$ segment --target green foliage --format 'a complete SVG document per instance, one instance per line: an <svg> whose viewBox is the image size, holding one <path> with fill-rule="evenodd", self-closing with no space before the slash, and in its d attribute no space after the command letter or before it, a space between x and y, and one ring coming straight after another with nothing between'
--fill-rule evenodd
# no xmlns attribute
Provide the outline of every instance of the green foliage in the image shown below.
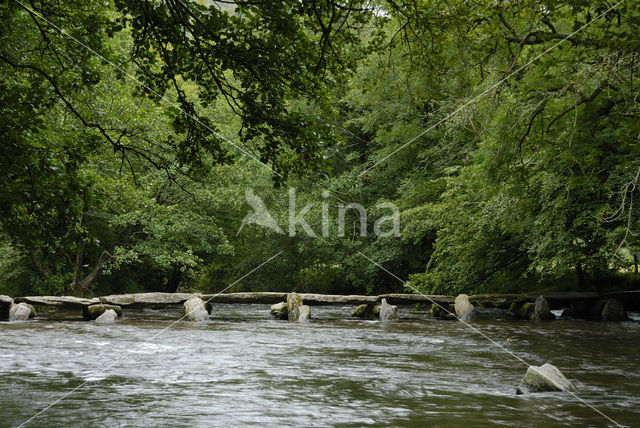
<svg viewBox="0 0 640 428"><path fill-rule="evenodd" d="M31 2L27 9L12 1L0 4L0 190L0 292L11 294L85 294L153 290L221 290L280 251L279 256L235 285L234 290L291 290L339 293L375 293L404 290L402 283L359 255L360 251L421 290L436 293L511 291L558 282L598 286L632 274L630 251L640 249L637 190L640 174L638 80L640 5L627 1L605 14L611 5L602 1L461 2L449 0L423 2L239 1L227 8L210 1ZM314 204L305 218L318 237L281 235L253 224L237 232L247 211L245 189L250 188L263 199L276 221L286 230L289 216L287 187L297 188L298 206ZM373 236L373 220L385 214L378 204L392 202L402 211L400 237ZM359 216L347 212L344 237L337 234L338 205L358 202L368 210L367 236L359 236ZM322 236L324 204L329 211L329 236ZM65 35L38 17L46 15ZM65 33L92 49L85 50Z"/></svg>

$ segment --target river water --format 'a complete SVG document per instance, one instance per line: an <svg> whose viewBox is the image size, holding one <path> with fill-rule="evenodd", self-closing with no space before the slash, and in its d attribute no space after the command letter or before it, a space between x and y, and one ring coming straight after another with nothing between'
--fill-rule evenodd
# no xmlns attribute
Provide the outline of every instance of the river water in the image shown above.
<svg viewBox="0 0 640 428"><path fill-rule="evenodd" d="M401 308L401 321L381 323L348 318L352 307L312 307L313 322L301 324L271 319L268 305L214 305L212 321L204 323L179 322L163 332L180 314L180 308L130 311L114 325L98 325L75 318L75 313L63 313L23 323L0 323L0 426L18 426L76 387L75 391L24 426L39 427L84 426L168 426L172 427L260 425L265 426L412 426L467 427L500 426L537 427L616 426L568 393L544 393L516 396L515 389L527 367L460 322L428 320L424 313L410 313L408 308ZM557 366L577 386L577 395L623 426L640 426L640 322L610 323L563 321L541 324L522 322L478 320L473 325L533 365L548 362Z"/></svg>

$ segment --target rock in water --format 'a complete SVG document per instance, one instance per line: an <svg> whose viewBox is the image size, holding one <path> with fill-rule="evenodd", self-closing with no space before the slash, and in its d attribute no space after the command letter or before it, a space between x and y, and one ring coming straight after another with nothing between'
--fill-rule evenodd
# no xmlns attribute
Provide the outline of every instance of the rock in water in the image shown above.
<svg viewBox="0 0 640 428"><path fill-rule="evenodd" d="M310 308L304 304L302 299L297 293L293 292L287 294L287 315L289 321L307 321L310 317Z"/></svg>
<svg viewBox="0 0 640 428"><path fill-rule="evenodd" d="M457 320L455 313L455 309L453 304L449 304L448 307L442 305L437 304L433 302L429 310L429 315L435 318L443 320Z"/></svg>
<svg viewBox="0 0 640 428"><path fill-rule="evenodd" d="M35 312L33 308L25 303L15 304L11 305L9 312L9 321L25 321L34 316L35 316Z"/></svg>
<svg viewBox="0 0 640 428"><path fill-rule="evenodd" d="M461 320L466 321L475 319L476 315L474 306L469 302L469 297L465 294L461 294L456 297L454 306L457 317Z"/></svg>
<svg viewBox="0 0 640 428"><path fill-rule="evenodd" d="M608 299L604 305L601 314L601 319L604 321L625 321L629 319L624 308L622 304L619 300L615 299Z"/></svg>
<svg viewBox="0 0 640 428"><path fill-rule="evenodd" d="M194 297L184 302L183 307L184 312L185 316L188 320L196 322L203 321L209 319L210 315L203 300L197 297Z"/></svg>
<svg viewBox="0 0 640 428"><path fill-rule="evenodd" d="M114 323L118 318L118 316L115 310L111 309L107 309L99 316L95 319L95 323L98 324L103 324Z"/></svg>
<svg viewBox="0 0 640 428"><path fill-rule="evenodd" d="M351 314L352 317L356 317L369 320L374 320L379 319L380 309L380 303L365 303L367 304L362 304L357 307Z"/></svg>
<svg viewBox="0 0 640 428"><path fill-rule="evenodd" d="M287 320L288 318L287 303L285 302L281 302L271 306L270 311L271 315L280 320Z"/></svg>
<svg viewBox="0 0 640 428"><path fill-rule="evenodd" d="M543 295L539 295L535 301L535 306L532 314L531 315L531 321L548 321L555 320L555 316L551 313L549 304L546 299Z"/></svg>
<svg viewBox="0 0 640 428"><path fill-rule="evenodd" d="M0 295L0 320L7 319L9 318L9 313L10 309L14 302L14 301L11 297L4 295Z"/></svg>
<svg viewBox="0 0 640 428"><path fill-rule="evenodd" d="M387 303L386 299L382 298L380 305L379 314L379 318L381 321L396 320L398 319L397 310L397 306L391 305Z"/></svg>
<svg viewBox="0 0 640 428"><path fill-rule="evenodd" d="M564 391L574 391L575 389L569 380L561 373L559 369L552 365L547 363L541 366L529 366L525 375L516 391L517 394L523 394L527 392Z"/></svg>
<svg viewBox="0 0 640 428"><path fill-rule="evenodd" d="M92 320L96 319L101 315L107 310L110 309L114 310L119 317L121 317L123 313L121 307L116 305L100 304L97 304L89 306L83 308L83 314L84 318L88 320Z"/></svg>
<svg viewBox="0 0 640 428"><path fill-rule="evenodd" d="M508 313L512 316L519 319L530 320L532 316L535 309L535 303L531 302L513 302L509 308Z"/></svg>
<svg viewBox="0 0 640 428"><path fill-rule="evenodd" d="M305 322L309 320L311 316L310 307L307 305L303 305L299 307L299 312L298 321L301 322Z"/></svg>

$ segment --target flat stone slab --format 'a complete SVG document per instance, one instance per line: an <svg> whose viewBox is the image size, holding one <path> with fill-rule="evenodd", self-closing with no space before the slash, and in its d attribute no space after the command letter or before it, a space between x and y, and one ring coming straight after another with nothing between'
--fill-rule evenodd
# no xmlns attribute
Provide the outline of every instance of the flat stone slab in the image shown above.
<svg viewBox="0 0 640 428"><path fill-rule="evenodd" d="M198 295L195 297L199 297L203 300L212 303L245 303L268 304L275 304L286 300L287 292L240 292L238 293L208 294Z"/></svg>
<svg viewBox="0 0 640 428"><path fill-rule="evenodd" d="M529 296L522 294L481 294L477 295L473 295L469 296L470 303L477 307L484 308L489 308L508 309L512 303L523 303L536 301L534 297Z"/></svg>
<svg viewBox="0 0 640 428"><path fill-rule="evenodd" d="M28 296L15 298L16 303L24 302L28 304L61 307L80 308L100 303L128 307L139 307L159 305L171 305L182 304L192 298L197 297L212 303L240 303L273 304L286 301L287 292L247 292L215 294L150 292L127 294L111 295L88 299L69 296ZM435 302L445 307L455 302L455 296L393 293L375 296L359 295L333 295L309 293L299 293L306 305L353 305L372 304L381 301L384 297L390 305L413 305L419 303L430 305ZM510 294L488 294L469 296L470 303L479 307L489 307L508 308L512 302L534 301L537 296L544 295L554 309L574 300L597 300L600 296L594 292L546 292L544 293ZM640 294L630 293L621 297L623 302L628 301L623 297L636 297ZM9 302L11 298L7 296L0 296L0 303L5 301Z"/></svg>
<svg viewBox="0 0 640 428"><path fill-rule="evenodd" d="M626 311L640 311L640 290L636 290L632 291L625 291L605 293L605 297L610 298L615 298L621 301Z"/></svg>
<svg viewBox="0 0 640 428"><path fill-rule="evenodd" d="M200 294L182 293L172 293L152 292L150 293L141 293L127 294L103 296L96 299L96 303L100 303L121 306L138 306L155 305L182 304L189 299L202 296Z"/></svg>
<svg viewBox="0 0 640 428"><path fill-rule="evenodd" d="M377 296L353 295L331 295L308 293L300 293L299 295L303 300L305 305L312 305L316 306L321 305L358 305L370 303L375 303L377 300Z"/></svg>
<svg viewBox="0 0 640 428"><path fill-rule="evenodd" d="M420 303L429 304L435 302L444 306L455 302L455 296L441 295L431 295L411 294L392 293L388 294L383 294L375 297L376 301L380 301L384 298L389 304L396 305L408 305Z"/></svg>
<svg viewBox="0 0 640 428"><path fill-rule="evenodd" d="M529 293L525 293L526 296L530 297L534 300L540 295L544 296L552 309L560 309L569 305L573 302L589 302L594 303L601 297L599 293L593 292L573 292L549 292Z"/></svg>
<svg viewBox="0 0 640 428"><path fill-rule="evenodd" d="M34 305L53 306L59 307L80 308L101 302L96 298L90 299L81 298L72 296L26 296L24 297L18 297L14 299L18 303L25 303Z"/></svg>

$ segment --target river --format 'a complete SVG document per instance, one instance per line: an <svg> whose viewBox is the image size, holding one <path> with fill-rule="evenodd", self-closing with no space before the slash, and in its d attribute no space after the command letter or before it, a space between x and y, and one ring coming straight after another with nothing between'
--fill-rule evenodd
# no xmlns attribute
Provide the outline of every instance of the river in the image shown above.
<svg viewBox="0 0 640 428"><path fill-rule="evenodd" d="M401 308L401 321L381 323L348 318L352 307L312 307L313 322L301 324L271 319L268 305L218 305L214 305L212 319L205 323L180 322L167 329L180 315L180 308L128 311L117 324L99 325L74 318L77 314L64 312L23 323L0 323L0 426L17 426L73 389L78 389L24 426L41 427L80 426L159 426L182 427L207 426L404 426L473 427L496 426L540 427L615 426L601 415L567 393L543 393L515 396L515 388L526 370L526 366L459 322L428 320L424 313L410 313L408 308ZM604 323L565 320L541 324L503 320L479 320L472 324L534 366L548 362L557 366L577 386L577 395L620 424L637 427L640 420L640 322Z"/></svg>

